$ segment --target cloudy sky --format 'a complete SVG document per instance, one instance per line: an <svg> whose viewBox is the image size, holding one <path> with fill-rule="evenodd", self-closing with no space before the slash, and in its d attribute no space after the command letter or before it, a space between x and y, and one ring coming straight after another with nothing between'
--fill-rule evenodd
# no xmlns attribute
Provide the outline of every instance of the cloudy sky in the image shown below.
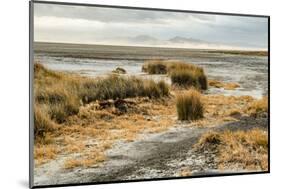
<svg viewBox="0 0 281 189"><path fill-rule="evenodd" d="M118 45L155 46L186 47L187 48L222 48L245 49L267 49L268 32L267 27L267 18L231 16L185 13L181 13L161 11L139 10L110 8L58 5L45 4L35 3L34 12L34 35L35 41L56 42L93 44Z"/></svg>

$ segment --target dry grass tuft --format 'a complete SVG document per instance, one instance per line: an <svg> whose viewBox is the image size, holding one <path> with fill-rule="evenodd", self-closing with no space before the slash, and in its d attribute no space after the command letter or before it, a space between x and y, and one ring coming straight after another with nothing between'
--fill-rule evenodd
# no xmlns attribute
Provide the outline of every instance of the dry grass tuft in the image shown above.
<svg viewBox="0 0 281 189"><path fill-rule="evenodd" d="M57 155L59 151L57 146L53 145L39 145L39 144L35 146L34 150L34 154L35 164L38 165L42 164L51 159L54 159Z"/></svg>
<svg viewBox="0 0 281 189"><path fill-rule="evenodd" d="M50 140L46 139L48 138L48 133L52 133L57 127L57 125L50 119L48 114L46 112L45 113L43 108L41 108L41 109L35 106L34 109L34 132L35 142L44 143L46 143Z"/></svg>
<svg viewBox="0 0 281 189"><path fill-rule="evenodd" d="M195 87L199 89L206 90L208 87L207 78L204 72L203 68L190 64L181 61L173 60L152 60L145 62L141 70L150 74L168 74L171 76L172 84L183 87Z"/></svg>
<svg viewBox="0 0 281 189"><path fill-rule="evenodd" d="M191 171L187 168L184 168L180 171L179 176L184 177L191 176L192 175Z"/></svg>
<svg viewBox="0 0 281 189"><path fill-rule="evenodd" d="M172 84L177 86L189 88L187 87L194 87L199 89L206 90L207 88L207 79L203 72L196 70L190 70L184 69L182 70L175 70L171 72L171 78Z"/></svg>
<svg viewBox="0 0 281 189"><path fill-rule="evenodd" d="M226 90L233 90L239 87L240 87L240 85L236 83L224 83L220 81L216 80L209 80L208 83L209 86L212 86L216 88L224 88Z"/></svg>
<svg viewBox="0 0 281 189"><path fill-rule="evenodd" d="M167 69L167 63L165 61L161 60L148 60L150 61L146 61L142 67L142 71L145 72L146 72L150 74L167 74L168 70Z"/></svg>
<svg viewBox="0 0 281 189"><path fill-rule="evenodd" d="M254 117L258 117L263 116L268 113L268 100L267 96L263 97L262 99L253 101L247 108L246 111L247 113Z"/></svg>
<svg viewBox="0 0 281 189"><path fill-rule="evenodd" d="M235 169L240 168L244 169L267 170L268 168L268 156L267 158L268 150L268 139L267 132L260 129L255 129L248 131L237 131L233 132L229 131L226 131L222 133L213 132L203 135L199 141L195 146L198 149L205 149L212 150L213 152L218 154L218 164L221 169Z"/></svg>
<svg viewBox="0 0 281 189"><path fill-rule="evenodd" d="M60 124L65 122L70 116L77 115L81 106L86 103L98 100L115 99L122 99L130 97L135 97L142 96L140 97L159 98L169 95L169 87L163 80L157 83L152 80L144 80L133 77L123 77L116 75L111 75L105 78L92 79L70 74L52 71L47 69L42 65L38 63L34 65L35 83L34 91L35 101L35 138L39 138L44 139L44 133L52 131L57 123Z"/></svg>
<svg viewBox="0 0 281 189"><path fill-rule="evenodd" d="M86 168L94 166L97 166L97 164L102 162L105 161L105 157L104 154L98 153L94 156L82 159L67 159L64 163L64 168L67 169L72 169L78 167L82 167Z"/></svg>
<svg viewBox="0 0 281 189"><path fill-rule="evenodd" d="M194 120L198 119L203 118L203 104L201 100L201 94L193 88L182 94L177 95L176 102L177 111L179 120Z"/></svg>

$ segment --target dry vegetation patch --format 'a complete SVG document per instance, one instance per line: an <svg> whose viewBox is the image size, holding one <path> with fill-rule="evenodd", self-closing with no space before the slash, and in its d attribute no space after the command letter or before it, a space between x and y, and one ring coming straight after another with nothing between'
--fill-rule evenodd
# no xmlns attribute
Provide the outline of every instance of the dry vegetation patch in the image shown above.
<svg viewBox="0 0 281 189"><path fill-rule="evenodd" d="M104 152L112 146L115 141L132 141L136 139L140 133L150 133L164 131L176 124L177 111L180 120L192 120L192 124L204 126L221 122L234 121L237 114L258 115L268 109L265 100L256 101L251 97L247 96L241 97L229 97L221 95L202 95L193 88L188 91L180 90L176 91L177 97L170 95L170 88L164 81L156 82L149 80L142 80L135 77L129 77L111 76L104 78L91 79L75 75L50 71L39 64L35 64L35 89L34 93L35 97L35 146L34 155L36 166L55 158L59 155L67 158L62 166L67 169L71 169L77 167L90 167L97 166L106 159ZM174 69L171 65L167 70ZM179 67L184 65L178 64Z"/></svg>
<svg viewBox="0 0 281 189"><path fill-rule="evenodd" d="M190 87L195 87L199 89L206 90L208 87L207 78L204 72L203 68L200 67L195 65L176 60L152 60L145 62L143 66L142 67L142 71L151 74L168 74L171 78L172 84L178 86L187 88Z"/></svg>
<svg viewBox="0 0 281 189"><path fill-rule="evenodd" d="M55 124L56 123L64 123L69 116L78 114L80 106L86 103L89 103L96 100L121 99L131 97L146 96L150 98L158 98L169 95L169 87L163 80L157 83L151 80L143 80L133 77L121 77L112 75L105 78L95 79L91 79L75 75L62 73L48 70L40 64L35 64L34 68L35 74L35 88L34 92L35 98L35 138L44 137L44 132L51 131Z"/></svg>
<svg viewBox="0 0 281 189"><path fill-rule="evenodd" d="M40 64L35 64L34 68L35 72L34 90L35 100L34 110L35 116L34 128L35 142L34 157L37 166L57 157L58 155L70 157L65 161L64 168L73 168L79 166L88 167L101 163L105 159L104 154L105 150L111 147L112 143L117 140L133 141L140 132L158 132L166 129L171 126L173 121L170 117L174 108L171 104L167 103L170 91L169 87L164 81L156 82L149 80L142 80L135 77L131 77L109 76L105 78L99 78L91 79L75 75L52 71L48 70ZM71 158L72 154L80 154L81 158ZM173 107L167 111L167 106ZM161 115L158 120L155 117Z"/></svg>
<svg viewBox="0 0 281 189"><path fill-rule="evenodd" d="M268 97L266 96L265 95L262 99L256 100L249 104L249 105L245 111L249 114L254 117L263 117L265 116L266 118L268 111Z"/></svg>
<svg viewBox="0 0 281 189"><path fill-rule="evenodd" d="M267 132L260 129L254 129L247 131L226 131L221 133L215 132L208 133L202 136L199 142L195 145L195 149L203 151L207 150L213 153L217 154L217 161L219 168L224 169L231 169L238 170L236 169L259 170L268 170L268 137Z"/></svg>
<svg viewBox="0 0 281 189"><path fill-rule="evenodd" d="M226 90L233 90L240 87L240 85L236 83L226 83L216 80L208 80L208 85L216 88L224 88Z"/></svg>
<svg viewBox="0 0 281 189"><path fill-rule="evenodd" d="M176 102L177 111L179 120L194 120L198 119L203 118L203 113L204 109L203 104L201 101L201 93L193 89L188 90L188 91L177 95Z"/></svg>

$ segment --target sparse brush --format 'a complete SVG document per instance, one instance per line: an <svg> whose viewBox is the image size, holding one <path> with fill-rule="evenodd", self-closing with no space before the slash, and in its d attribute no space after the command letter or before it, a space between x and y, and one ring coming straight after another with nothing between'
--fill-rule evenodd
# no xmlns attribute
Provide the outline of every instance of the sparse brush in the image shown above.
<svg viewBox="0 0 281 189"><path fill-rule="evenodd" d="M203 68L177 60L152 60L145 62L141 70L150 74L166 74L170 75L172 82L172 84L183 87L191 87L191 86L195 87L199 89L205 90L209 87L208 86L207 78L204 72Z"/></svg>
<svg viewBox="0 0 281 189"><path fill-rule="evenodd" d="M212 86L216 88L224 88L226 90L233 90L241 86L237 83L224 83L220 81L216 80L209 80L208 82L209 86Z"/></svg>
<svg viewBox="0 0 281 189"><path fill-rule="evenodd" d="M162 80L158 82L157 85L159 87L161 94L160 96L168 96L169 94L169 90L170 92L169 85L164 81Z"/></svg>
<svg viewBox="0 0 281 189"><path fill-rule="evenodd" d="M37 105L35 105L34 110L34 137L36 142L44 142L47 133L53 132L57 127L55 123L51 120L47 112L43 110L45 109L43 108L41 108Z"/></svg>
<svg viewBox="0 0 281 189"><path fill-rule="evenodd" d="M267 96L266 96L259 100L256 100L249 105L246 110L247 113L254 117L258 117L260 116L267 115L268 111L268 100Z"/></svg>
<svg viewBox="0 0 281 189"><path fill-rule="evenodd" d="M169 88L167 84L161 81L157 83L152 80L142 80L135 77L123 77L115 75L111 75L105 78L97 79L94 83L93 81L89 81L82 84L82 89L80 90L81 96L84 102L90 102L95 100L120 99L141 96L145 97L146 96L152 98L157 98L169 95Z"/></svg>
<svg viewBox="0 0 281 189"><path fill-rule="evenodd" d="M182 70L176 70L171 73L171 78L172 84L183 87L194 87L199 89L206 90L207 88L207 80L206 76L202 72L195 70L188 70L184 69Z"/></svg>
<svg viewBox="0 0 281 189"><path fill-rule="evenodd" d="M166 74L167 72L167 65L164 61L160 60L151 60L146 62L145 62L143 66L142 67L142 71L145 72L146 72L150 74Z"/></svg>
<svg viewBox="0 0 281 189"><path fill-rule="evenodd" d="M197 91L194 89L190 89L189 91L185 92L182 94L177 95L176 102L177 112L179 121L180 120L194 120L199 119L203 117L203 104L201 98L201 94Z"/></svg>
<svg viewBox="0 0 281 189"><path fill-rule="evenodd" d="M207 150L211 153L217 153L219 167L223 169L228 169L232 167L240 167L244 169L257 169L268 170L268 163L268 137L267 132L260 129L253 129L248 131L235 131L213 132L207 133L202 136L199 141L194 147L198 150L203 151Z"/></svg>
<svg viewBox="0 0 281 189"><path fill-rule="evenodd" d="M110 75L104 78L97 78L93 79L79 76L72 74L67 74L49 70L40 64L35 64L34 68L35 70L35 84L34 88L35 104L40 106L44 105L46 110L44 113L52 120L56 121L58 123L63 123L69 116L77 114L82 103L89 103L96 100L121 99L132 97L143 97L158 98L169 95L169 87L164 81L156 82L152 80L144 80L133 77L124 77L116 75Z"/></svg>

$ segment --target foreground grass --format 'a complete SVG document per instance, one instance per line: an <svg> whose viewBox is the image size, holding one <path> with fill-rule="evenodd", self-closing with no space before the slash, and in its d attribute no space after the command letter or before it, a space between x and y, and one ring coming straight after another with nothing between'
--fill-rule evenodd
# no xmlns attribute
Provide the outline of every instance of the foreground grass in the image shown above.
<svg viewBox="0 0 281 189"><path fill-rule="evenodd" d="M208 80L208 85L216 88L222 88L226 90L233 90L239 87L240 87L240 85L236 83L226 83L216 80Z"/></svg>
<svg viewBox="0 0 281 189"><path fill-rule="evenodd" d="M97 100L118 99L122 99L132 97L141 97L158 98L169 95L169 87L163 80L157 83L152 80L142 80L135 77L122 77L114 75L111 75L105 78L93 79L48 70L40 64L35 64L35 89L34 93L35 97L35 140L44 138L45 133L53 131L56 124L64 123L68 117L74 115L78 114L80 106Z"/></svg>
<svg viewBox="0 0 281 189"><path fill-rule="evenodd" d="M124 77L113 75L103 78L98 78L92 79L72 74L52 71L47 69L40 64L34 64L34 71L35 76L34 85L34 130L35 144L34 157L37 165L45 163L63 152L71 154L74 153L83 153L83 159L78 159L74 162L70 155L63 166L68 169L78 166L88 167L103 161L105 159L103 154L105 150L111 146L113 140L120 139L133 140L139 131L145 128L151 127L151 131L165 129L169 124L165 118L158 124L153 123L149 124L144 123L145 119L143 116L134 117L136 113L147 114L148 110L155 111L155 107L135 108L132 107L134 111L130 114L127 104L118 106L117 109L115 104L104 107L99 107L99 104L105 103L111 101L130 98L134 99L145 98L147 102L156 103L157 100L162 101L161 99L169 96L169 87L164 81L156 82L149 80L144 80L133 77ZM87 148L84 141L92 141L93 139L101 142L102 145L97 146L93 148ZM117 136L110 135L110 130L115 127L123 132ZM118 109L125 108L126 113L123 117L122 111ZM129 121L127 116L131 114L133 120ZM161 110L157 105L157 112ZM149 115L154 115L152 111ZM142 120L139 124L137 120ZM114 122L108 121L114 119ZM135 128L136 124L139 127Z"/></svg>
<svg viewBox="0 0 281 189"><path fill-rule="evenodd" d="M260 170L268 170L268 137L267 132L260 129L254 129L249 131L233 131L235 132L227 131L222 133L214 132L208 133L202 136L199 142L194 146L200 150L209 150L218 155L217 160L220 169L237 169Z"/></svg>
<svg viewBox="0 0 281 189"><path fill-rule="evenodd" d="M176 99L176 103L178 118L180 120L194 120L198 119L203 118L203 104L201 98L201 94L197 91L193 89L191 89L184 93L178 94Z"/></svg>
<svg viewBox="0 0 281 189"><path fill-rule="evenodd" d="M245 111L252 116L255 117L267 116L268 110L268 97L266 96L265 95L262 99L256 100L249 104L246 110Z"/></svg>
<svg viewBox="0 0 281 189"><path fill-rule="evenodd" d="M169 89L164 82L154 83L150 84L148 79L137 87L142 86L141 91L146 88L148 92L137 93L146 95L138 97L133 96L129 98L124 98L128 95L135 94L133 90L127 90L135 87L127 87L120 84L118 89L110 89L111 92L100 90L98 94L103 97L98 99L91 92L96 92L95 87L97 89L114 84L124 82L110 80L110 82L105 78L97 79L93 80L88 78L56 72L52 72L42 67L37 70L40 74L35 74L35 93L40 95L35 97L35 110L38 117L38 135L35 146L34 156L38 165L45 163L52 159L56 158L58 154L62 154L67 157L61 166L66 169L71 169L77 167L95 167L106 159L104 152L111 147L114 141L134 141L140 132L155 132L164 131L175 124L176 110L176 99L172 98L165 98L166 94L169 94ZM252 97L228 97L221 95L206 95L200 97L204 108L204 119L191 121L197 126L204 125L216 125L221 122L226 122L225 118L231 118L230 111L237 111L247 114L251 112L260 112L259 108L262 103L257 103ZM100 107L100 102L112 102L114 91L127 91L121 94L124 96L117 96L116 99L123 98L128 102L132 101L133 103L127 104L126 113L120 113L114 105L104 107ZM68 101L78 107L77 113L70 113L63 119L57 120L58 117L52 117L52 107L62 104L62 107L67 108ZM72 154L79 154L78 158ZM159 90L155 90L155 84ZM183 174L189 174L185 170ZM123 78L128 85L126 78ZM112 98L108 100L108 95ZM80 92L75 89L81 89Z"/></svg>
<svg viewBox="0 0 281 189"><path fill-rule="evenodd" d="M204 72L203 68L190 64L181 61L173 60L152 60L145 62L143 66L142 67L142 71L151 74L168 74L171 78L172 84L177 86L189 88L187 87L195 87L199 89L205 90L209 87L208 86L207 78Z"/></svg>

